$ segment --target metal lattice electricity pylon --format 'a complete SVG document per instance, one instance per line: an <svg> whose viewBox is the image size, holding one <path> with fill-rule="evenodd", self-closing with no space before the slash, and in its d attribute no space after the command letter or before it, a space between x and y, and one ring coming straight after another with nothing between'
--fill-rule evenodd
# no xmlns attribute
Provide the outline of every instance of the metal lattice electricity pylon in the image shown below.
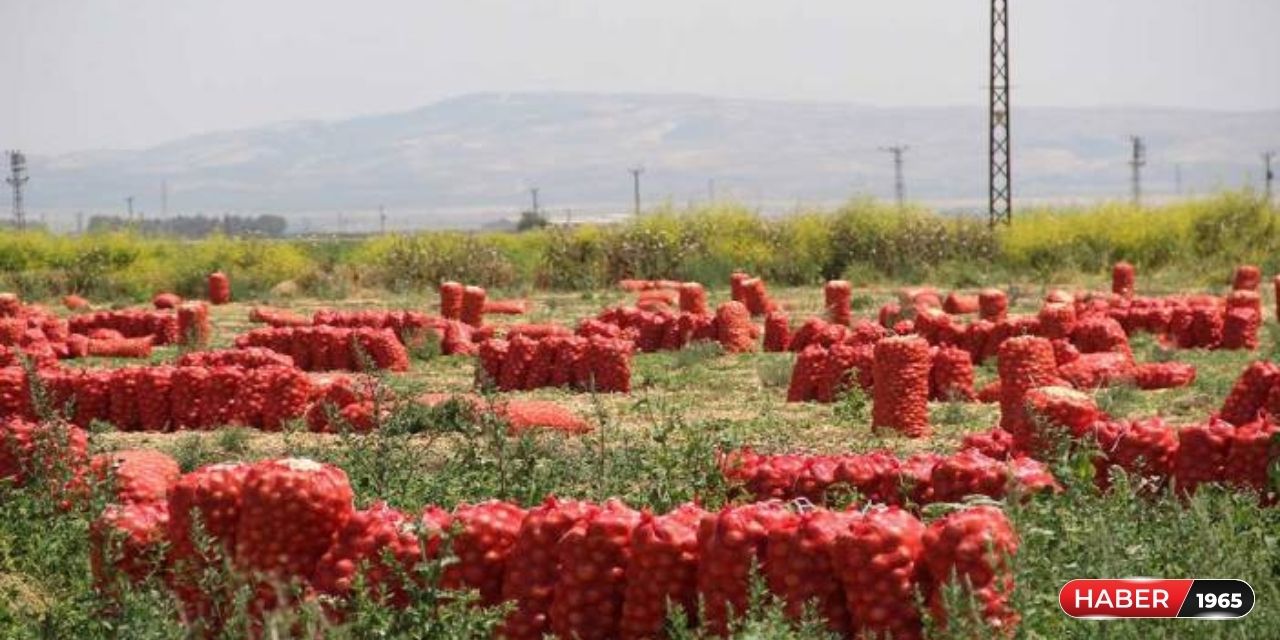
<svg viewBox="0 0 1280 640"><path fill-rule="evenodd" d="M994 226L999 223L1010 224L1012 220L1012 203L1009 68L1008 19L1008 0L992 0L991 9L989 109L989 208L990 224Z"/></svg>
<svg viewBox="0 0 1280 640"><path fill-rule="evenodd" d="M12 187L13 193L12 207L13 223L19 229L25 229L26 225L25 207L24 203L23 190L28 179L25 155L20 151L9 151L10 175L5 182Z"/></svg>

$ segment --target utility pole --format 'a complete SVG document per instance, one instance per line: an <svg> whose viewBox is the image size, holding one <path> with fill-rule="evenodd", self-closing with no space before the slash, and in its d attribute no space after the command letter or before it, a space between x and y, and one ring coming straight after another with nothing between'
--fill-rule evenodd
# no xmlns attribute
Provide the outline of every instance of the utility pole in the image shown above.
<svg viewBox="0 0 1280 640"><path fill-rule="evenodd" d="M127 216L129 221L133 221L134 217L134 212L133 203L135 198L131 195L125 197L125 201L127 205Z"/></svg>
<svg viewBox="0 0 1280 640"><path fill-rule="evenodd" d="M632 175L634 188L634 212L636 216L639 216L641 212L641 201L640 180L640 176L644 171L644 167L635 167L628 170Z"/></svg>
<svg viewBox="0 0 1280 640"><path fill-rule="evenodd" d="M13 191L12 210L13 220L16 227L21 230L26 229L26 221L23 190L29 179L25 156L21 151L14 150L9 152L10 170L10 175L5 182L10 185Z"/></svg>
<svg viewBox="0 0 1280 640"><path fill-rule="evenodd" d="M1141 136L1130 136L1132 147L1132 154L1130 162L1131 169L1132 193L1132 199L1135 207L1141 207L1141 169L1146 163L1146 146Z"/></svg>
<svg viewBox="0 0 1280 640"><path fill-rule="evenodd" d="M539 187L533 187L529 189L531 197L531 210L534 215L537 215L539 211Z"/></svg>
<svg viewBox="0 0 1280 640"><path fill-rule="evenodd" d="M1264 201L1268 207L1272 203L1273 184L1275 176L1272 166L1272 159L1276 156L1276 152L1272 151L1268 151L1261 154L1265 164L1264 179L1265 188L1264 193Z"/></svg>
<svg viewBox="0 0 1280 640"><path fill-rule="evenodd" d="M384 205L379 205L379 213L380 231L381 235L386 235L387 231L387 218Z"/></svg>
<svg viewBox="0 0 1280 640"><path fill-rule="evenodd" d="M903 169L903 153L910 148L905 145L897 145L888 147L881 147L879 150L891 153L893 157L895 176L895 194L898 210L905 210L905 185Z"/></svg>
<svg viewBox="0 0 1280 640"><path fill-rule="evenodd" d="M992 227L999 223L1012 224L1011 136L1010 125L1010 95L1008 9L1008 0L992 0L991 5L989 74L989 222Z"/></svg>

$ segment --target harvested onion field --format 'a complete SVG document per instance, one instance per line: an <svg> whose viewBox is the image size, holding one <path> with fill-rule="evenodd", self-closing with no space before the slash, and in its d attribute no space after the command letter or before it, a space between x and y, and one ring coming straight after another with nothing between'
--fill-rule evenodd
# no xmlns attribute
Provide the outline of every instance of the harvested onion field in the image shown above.
<svg viewBox="0 0 1280 640"><path fill-rule="evenodd" d="M0 404L7 413L0 474L0 628L10 637L542 637L996 637L1266 637L1276 625L1279 517L1271 506L1277 450L1268 411L1280 401L1280 375L1271 370L1280 350L1272 287L1238 278L1196 298L1163 291L1083 294L1112 288L1106 281L1002 287L1005 312L977 309L978 292L855 288L845 296L851 321L832 309L822 287L769 289L766 299L707 282L705 312L688 311L657 283L590 292L532 294L519 315L486 315L481 329L444 319L437 295L310 300L289 298L176 308L177 344L151 347L147 358L16 358L35 339L12 338ZM1258 606L1239 621L1141 620L1107 623L1070 619L1058 608L1058 591L1072 578L1134 576L1243 579L1255 588ZM382 331L392 346L360 337L356 319L300 328L323 313L408 310L430 317L430 332ZM201 353L260 353L243 336L266 330L307 345L266 347L293 359L285 364ZM84 315L20 305L7 313L59 340L44 318ZM653 322L668 324L676 348L650 351ZM941 352L953 358L947 391L936 389ZM1220 349L1235 325L1258 343ZM603 313L638 303L650 311ZM676 338L681 316L699 316ZM762 328L786 326L786 341ZM787 316L748 313L752 305Z"/></svg>

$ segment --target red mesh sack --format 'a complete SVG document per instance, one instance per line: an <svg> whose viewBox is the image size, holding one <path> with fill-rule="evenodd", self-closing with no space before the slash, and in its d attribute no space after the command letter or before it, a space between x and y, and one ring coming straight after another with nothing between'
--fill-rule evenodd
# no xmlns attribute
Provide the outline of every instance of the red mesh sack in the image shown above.
<svg viewBox="0 0 1280 640"><path fill-rule="evenodd" d="M895 302L887 302L878 309L877 319L880 325L886 328L891 329L896 326L898 322L902 320L902 310L900 305Z"/></svg>
<svg viewBox="0 0 1280 640"><path fill-rule="evenodd" d="M508 434L517 435L534 430L550 430L568 434L581 434L590 432L592 428L588 422L568 409L552 401L528 400L510 400L501 407L501 416L508 422Z"/></svg>
<svg viewBox="0 0 1280 640"><path fill-rule="evenodd" d="M1197 368L1190 363L1170 362L1159 362L1157 363L1145 363L1137 365L1134 372L1135 383L1140 389L1147 390L1170 389L1189 385L1195 380Z"/></svg>
<svg viewBox="0 0 1280 640"><path fill-rule="evenodd" d="M562 571L556 545L566 533L577 524L593 516L599 508L589 503L548 497L542 504L529 510L519 528L511 553L519 561L506 564L502 587L502 600L513 603L514 608L505 620L500 632L500 636L512 640L539 640L551 631L549 617L558 579Z"/></svg>
<svg viewBox="0 0 1280 640"><path fill-rule="evenodd" d="M950 292L943 302L943 310L949 314L960 315L964 315L976 313L980 310L979 296L957 294L956 292Z"/></svg>
<svg viewBox="0 0 1280 640"><path fill-rule="evenodd" d="M1260 411L1264 406L1269 392L1280 380L1280 365L1266 361L1256 361L1247 366L1233 386L1219 412L1221 419L1236 425L1246 424L1257 419Z"/></svg>
<svg viewBox="0 0 1280 640"><path fill-rule="evenodd" d="M161 569L165 565L164 546L168 519L167 504L159 503L108 505L104 511L90 526L90 562L95 587L99 592L114 595L119 581L140 582L153 572Z"/></svg>
<svg viewBox="0 0 1280 640"><path fill-rule="evenodd" d="M668 614L669 604L681 607L689 621L697 620L698 526L706 512L692 504L686 504L667 514L655 516L645 512L633 531L631 539L631 556L626 571L628 577L619 629L619 637L629 640L637 640L661 637Z"/></svg>
<svg viewBox="0 0 1280 640"><path fill-rule="evenodd" d="M764 352L783 352L788 350L790 338L789 318L785 312L779 311L771 311L765 317Z"/></svg>
<svg viewBox="0 0 1280 640"><path fill-rule="evenodd" d="M1084 437L1095 422L1106 417L1100 410L1090 395L1066 387L1048 386L1029 390L1024 397L1030 419L1014 422L1016 430L1011 432L1015 451L1040 455L1050 453L1053 445L1058 438L1065 436L1074 439Z"/></svg>
<svg viewBox="0 0 1280 640"><path fill-rule="evenodd" d="M846 597L832 559L836 549L836 541L859 517L856 513L830 511L820 509L801 514L798 518L791 519L770 531L767 545L766 576L770 591L782 599L786 615L797 622L803 618L806 606L813 606L831 631L843 637L848 635L851 628L846 602Z"/></svg>
<svg viewBox="0 0 1280 640"><path fill-rule="evenodd" d="M918 311L914 323L914 331L927 340L932 345L954 345L959 343L963 331L956 325L951 316L937 308L925 308Z"/></svg>
<svg viewBox="0 0 1280 640"><path fill-rule="evenodd" d="M848 281L840 280L831 280L824 285L824 306L826 310L828 320L833 323L845 325L851 324L852 318L852 310L851 306L852 288Z"/></svg>
<svg viewBox="0 0 1280 640"><path fill-rule="evenodd" d="M561 569L551 608L551 627L557 637L604 640L617 637L625 593L632 532L641 520L640 513L615 500L610 500L591 517L578 521L557 543L557 553Z"/></svg>
<svg viewBox="0 0 1280 640"><path fill-rule="evenodd" d="M1057 367L1051 342L1042 338L1026 336L1007 339L999 348L998 365L1000 388L1001 427L1012 434L1025 432L1027 416L1025 408L1025 394L1032 388L1058 385Z"/></svg>
<svg viewBox="0 0 1280 640"><path fill-rule="evenodd" d="M229 279L226 275L220 272L216 272L208 275L208 298L210 303L216 305L228 304L231 300L231 291Z"/></svg>
<svg viewBox="0 0 1280 640"><path fill-rule="evenodd" d="M1256 291L1260 288L1261 280L1261 271L1256 265L1242 265L1237 267L1234 273L1232 288L1233 290Z"/></svg>
<svg viewBox="0 0 1280 640"><path fill-rule="evenodd" d="M824 372L828 355L827 350L820 345L812 344L801 351L794 363L788 389L787 402L804 402L816 399L817 388L819 380Z"/></svg>
<svg viewBox="0 0 1280 640"><path fill-rule="evenodd" d="M958 502L970 495L983 495L997 499L1003 498L1007 491L1009 480L1008 467L1002 462L991 458L974 449L968 449L944 458L933 467L930 478L933 500L943 502Z"/></svg>
<svg viewBox="0 0 1280 640"><path fill-rule="evenodd" d="M154 295L152 299L153 306L158 310L167 310L177 308L182 302L182 298L173 293L161 292Z"/></svg>
<svg viewBox="0 0 1280 640"><path fill-rule="evenodd" d="M1177 490L1181 493L1188 495L1194 494L1199 485L1209 483L1221 483L1227 480L1225 469L1235 429L1234 425L1218 420L1210 420L1208 424L1188 426L1177 429L1178 446L1174 457L1173 472Z"/></svg>
<svg viewBox="0 0 1280 640"><path fill-rule="evenodd" d="M509 341L508 350L497 378L498 388L504 391L520 390L524 388L525 376L537 348L537 342L531 338L519 335Z"/></svg>
<svg viewBox="0 0 1280 640"><path fill-rule="evenodd" d="M309 460L291 458L255 463L247 472L243 485L240 516L235 535L235 563L242 569L263 574L270 579L285 582L295 579L310 580L319 560L332 544L353 513L353 494L346 475L341 469Z"/></svg>
<svg viewBox="0 0 1280 640"><path fill-rule="evenodd" d="M680 285L678 291L679 309L683 312L702 315L708 313L706 294L704 287L700 283L694 282L685 282Z"/></svg>
<svg viewBox="0 0 1280 640"><path fill-rule="evenodd" d="M88 310L91 306L88 300L78 295L71 294L63 297L62 301L65 308L71 311L79 311Z"/></svg>
<svg viewBox="0 0 1280 640"><path fill-rule="evenodd" d="M487 293L483 288L475 286L465 286L461 314L461 321L473 327L480 327L483 323L484 309Z"/></svg>
<svg viewBox="0 0 1280 640"><path fill-rule="evenodd" d="M1126 298L1132 297L1135 291L1135 280L1136 276L1134 266L1126 262L1120 261L1113 266L1112 277L1112 293Z"/></svg>
<svg viewBox="0 0 1280 640"><path fill-rule="evenodd" d="M90 463L92 477L101 482L108 482L116 500L122 504L162 503L166 501L169 490L176 484L181 474L178 463L168 455L154 450L137 449L120 451L94 456Z"/></svg>
<svg viewBox="0 0 1280 640"><path fill-rule="evenodd" d="M208 344L212 331L208 318L208 310L206 305L198 302L182 303L177 310L177 323L178 343L185 346L194 347L202 347Z"/></svg>
<svg viewBox="0 0 1280 640"><path fill-rule="evenodd" d="M87 461L88 437L85 431L77 427L52 422L48 423L31 422L12 417L0 420L0 481L12 481L15 486L22 486L27 482L33 471L42 473L61 465L66 465L73 476L77 475Z"/></svg>
<svg viewBox="0 0 1280 640"><path fill-rule="evenodd" d="M975 398L974 383L974 368L969 352L959 347L940 347L933 350L931 359L929 394L931 400L972 402Z"/></svg>
<svg viewBox="0 0 1280 640"><path fill-rule="evenodd" d="M1007 296L1003 291L991 288L981 290L978 297L980 319L992 322L998 322L1007 316L1008 303Z"/></svg>
<svg viewBox="0 0 1280 640"><path fill-rule="evenodd" d="M442 283L439 288L440 304L440 312L442 317L451 320L460 320L462 316L464 293L464 286L457 282L447 281Z"/></svg>
<svg viewBox="0 0 1280 640"><path fill-rule="evenodd" d="M1272 462L1280 458L1280 445L1275 436L1278 427L1272 422L1269 420L1250 423L1234 429L1223 473L1231 485L1255 491L1262 495L1267 502L1275 501L1270 486L1269 468Z"/></svg>
<svg viewBox="0 0 1280 640"><path fill-rule="evenodd" d="M590 366L590 380L578 379L579 384L593 383L595 391L606 392L630 393L631 388L631 363L634 347L632 342L624 340L616 340L596 337L591 339L586 358Z"/></svg>
<svg viewBox="0 0 1280 640"><path fill-rule="evenodd" d="M1237 308L1227 311L1223 319L1222 336L1218 348L1229 350L1256 350L1259 345L1258 332L1262 322L1260 313L1250 308Z"/></svg>
<svg viewBox="0 0 1280 640"><path fill-rule="evenodd" d="M1128 422L1097 422L1091 431L1099 446L1100 454L1095 461L1095 482L1102 490L1110 487L1110 466L1117 466L1133 476L1140 490L1149 491L1157 489L1163 485L1173 473L1173 465L1178 446L1177 433L1158 418Z"/></svg>
<svg viewBox="0 0 1280 640"><path fill-rule="evenodd" d="M730 276L731 300L738 302L745 303L746 297L744 283L751 278L745 273L738 271L734 271Z"/></svg>
<svg viewBox="0 0 1280 640"><path fill-rule="evenodd" d="M1095 353L1108 352L1131 353L1128 337L1120 323L1112 318L1093 316L1082 320L1074 326L1070 336L1073 345L1082 353Z"/></svg>
<svg viewBox="0 0 1280 640"><path fill-rule="evenodd" d="M407 516L381 502L376 502L367 509L353 513L337 534L334 543L319 560L312 583L319 592L342 598L350 597L359 579L375 602L384 598L393 606L404 607L410 603L404 576L412 577L416 565L437 555L443 534L441 529L432 526L428 518L417 524ZM425 549L419 535L426 536Z"/></svg>
<svg viewBox="0 0 1280 640"><path fill-rule="evenodd" d="M235 538L240 515L243 487L250 465L236 463L207 465L180 477L169 492L168 501L170 517L168 535L175 561L192 563L191 569L198 569L208 561L217 559L212 553L221 554L221 558L230 558L235 548ZM200 534L206 537L212 548L198 549L195 534L198 521Z"/></svg>
<svg viewBox="0 0 1280 640"><path fill-rule="evenodd" d="M165 366L141 368L135 381L138 397L138 415L140 428L144 431L168 431L171 426L171 391L174 368Z"/></svg>
<svg viewBox="0 0 1280 640"><path fill-rule="evenodd" d="M931 364L929 345L924 339L917 337L898 337L884 339L875 344L874 359L874 379L872 421L873 429L888 428L910 437L925 437L931 433L928 418L929 372Z"/></svg>
<svg viewBox="0 0 1280 640"><path fill-rule="evenodd" d="M974 449L989 457L1000 460L1007 459L1013 451L1013 436L998 426L988 431L968 434L962 439L961 449Z"/></svg>
<svg viewBox="0 0 1280 640"><path fill-rule="evenodd" d="M1043 306L1037 316L1040 328L1039 335L1049 339L1062 339L1071 336L1076 323L1075 309L1073 305L1064 303L1051 303Z"/></svg>
<svg viewBox="0 0 1280 640"><path fill-rule="evenodd" d="M752 566L760 567L767 572L766 551L769 532L797 517L778 502L771 501L726 508L715 514L708 514L700 522L698 536L699 561L697 586L705 615L703 626L710 633L722 637L727 635L732 620L747 613Z"/></svg>
<svg viewBox="0 0 1280 640"><path fill-rule="evenodd" d="M717 339L728 353L743 353L753 351L755 347L754 327L751 322L751 314L746 306L739 302L731 301L722 304L718 307L716 313Z"/></svg>
<svg viewBox="0 0 1280 640"><path fill-rule="evenodd" d="M974 596L980 605L982 620L1001 636L1014 636L1019 617L1011 605L1014 583L1013 571L1008 560L1018 551L1018 539L1012 525L1002 511L994 507L984 505L953 512L931 523L923 535L924 563L935 585L954 581ZM945 629L947 617L939 590L933 592L931 607L937 620Z"/></svg>
<svg viewBox="0 0 1280 640"><path fill-rule="evenodd" d="M835 474L835 482L844 484L855 489L868 503L890 503L898 500L899 488L898 484L900 461L890 453L878 452L842 456Z"/></svg>
<svg viewBox="0 0 1280 640"><path fill-rule="evenodd" d="M846 603L857 637L891 637L897 639L922 638L921 617L916 603L921 584L924 559L923 537L926 527L911 514L896 507L871 510L853 521L847 531L838 536L832 555L832 562L846 597Z"/></svg>
<svg viewBox="0 0 1280 640"><path fill-rule="evenodd" d="M510 345L505 339L492 339L480 343L478 350L478 366L476 370L476 381L478 385L491 384L499 388L499 380L509 353Z"/></svg>
<svg viewBox="0 0 1280 640"><path fill-rule="evenodd" d="M502 601L503 578L525 511L517 506L495 500L475 505L460 505L454 512L453 519L456 532L451 541L453 554L459 560L446 568L442 577L442 586L449 589L473 589L479 592L481 605L493 606Z"/></svg>
<svg viewBox="0 0 1280 640"><path fill-rule="evenodd" d="M564 339L559 345L555 358L548 385L555 387L565 387L584 383L577 378L577 373L587 363L590 346L590 341L586 338L575 336Z"/></svg>

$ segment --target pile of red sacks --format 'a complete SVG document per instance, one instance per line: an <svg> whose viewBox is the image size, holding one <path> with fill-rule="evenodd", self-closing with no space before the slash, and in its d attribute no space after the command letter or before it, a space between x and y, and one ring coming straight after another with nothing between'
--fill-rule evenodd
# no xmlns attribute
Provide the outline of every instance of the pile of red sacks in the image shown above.
<svg viewBox="0 0 1280 640"><path fill-rule="evenodd" d="M694 342L718 342L729 353L741 353L755 350L761 334L760 327L752 322L749 311L743 304L731 301L721 304L714 314L705 312L659 310L650 311L637 307L615 307L607 309L594 318L582 321L577 331L579 335L612 337L633 341L640 352L653 352L665 350L678 350ZM691 293L690 306L697 306L699 298Z"/></svg>
<svg viewBox="0 0 1280 640"><path fill-rule="evenodd" d="M105 311L72 316L68 321L70 332L74 334L90 335L94 330L103 329L115 331L125 338L137 338L150 337L155 345L177 344L179 336L177 319L174 314L160 311L128 310L118 311Z"/></svg>
<svg viewBox="0 0 1280 640"><path fill-rule="evenodd" d="M458 282L448 281L442 283L439 288L441 317L448 320L461 322L474 328L478 328L484 325L485 314L518 315L528 313L531 304L526 300L488 300L486 290L477 286L465 286Z"/></svg>
<svg viewBox="0 0 1280 640"><path fill-rule="evenodd" d="M1001 426L987 433L971 434L964 444L997 458L1013 455L1039 456L1050 452L1055 442L1088 442L1096 447L1096 483L1105 489L1110 483L1110 468L1119 468L1131 475L1138 490L1152 491L1171 484L1183 493L1192 493L1202 484L1216 484L1257 492L1265 505L1277 500L1268 480L1268 467L1280 458L1280 447L1272 441L1279 428L1272 419L1279 397L1280 367L1268 362L1257 362L1247 367L1227 397L1220 412L1202 423L1174 427L1158 417L1135 420L1115 420L1100 410L1089 395L1061 386L1036 386L1022 389L1020 398L1007 398L1010 408L1002 408ZM1020 373L1042 384L1047 377L1027 367Z"/></svg>
<svg viewBox="0 0 1280 640"><path fill-rule="evenodd" d="M752 567L761 570L772 593L784 601L789 616L797 617L812 600L832 631L869 636L922 637L925 613L917 603L923 599L937 624L946 624L940 589L949 582L970 590L981 606L981 615L998 635L1012 636L1019 616L1008 606L1014 585L1007 557L1017 552L1018 540L1004 513L987 505L956 510L927 524L895 506L862 511L796 510L776 501L733 506L711 513L689 503L663 515L636 510L615 499L602 504L550 498L530 509L499 501L460 505L451 512L432 506L412 515L378 503L357 511L348 479L341 469L304 459L277 459L248 464L219 464L181 475L174 461L154 452L125 451L102 458L96 466L113 470L117 483L116 497L90 529L95 582L108 595L121 583L159 574L182 602L185 621L217 630L224 621L215 616L235 594L202 588L201 574L222 563L261 582L253 610L260 613L293 603L279 600L282 585L300 584L305 598L326 596L325 611L340 621L358 590L406 607L415 564L448 556L457 559L444 570L442 587L478 591L482 605L513 604L500 630L504 638L650 638L661 634L671 606L680 607L691 626L722 635L748 605ZM193 529L198 520L212 548L196 544Z"/></svg>
<svg viewBox="0 0 1280 640"><path fill-rule="evenodd" d="M588 391L629 393L631 386L631 362L635 347L630 340L602 336L548 335L540 338L518 333L509 339L490 339L480 344L478 352L479 361L476 372L477 384L494 386L501 391L525 390L546 387L565 387Z"/></svg>
<svg viewBox="0 0 1280 640"><path fill-rule="evenodd" d="M255 329L235 338L236 348L263 347L292 357L296 366L307 371L359 371L371 368L405 372L409 367L409 353L394 332L388 329L358 328L343 328L327 326L289 327Z"/></svg>
<svg viewBox="0 0 1280 640"><path fill-rule="evenodd" d="M121 431L167 431L185 429L207 430L227 425L241 425L266 430L279 430L285 422L302 417L312 402L312 383L304 372L291 366L272 363L249 368L235 364L215 365L128 367L112 369L46 369L38 372L52 410L68 413L67 419L78 426L87 427L94 421L109 422ZM0 416L17 416L32 420L36 413L31 404L29 382L24 370L17 368L0 369Z"/></svg>
<svg viewBox="0 0 1280 640"><path fill-rule="evenodd" d="M161 344L172 337L174 317L144 312L106 312L76 316L69 323L37 305L24 305L14 294L0 294L0 366L19 366L23 357L32 360L38 368L55 366L58 359L93 356L123 358L149 358L152 344ZM128 333L117 330L115 326L127 328Z"/></svg>
<svg viewBox="0 0 1280 640"><path fill-rule="evenodd" d="M1014 494L1022 496L1044 491L1057 491L1058 485L1046 464L1029 457L1010 454L1007 447L995 457L974 448L967 448L955 454L919 453L904 459L883 451L854 454L832 455L789 454L763 455L746 448L722 455L720 467L728 484L757 500L802 498L817 504L826 504L829 496L846 494L855 490L864 503L920 506L936 502L958 501L969 495L984 495L998 500Z"/></svg>
<svg viewBox="0 0 1280 640"><path fill-rule="evenodd" d="M732 300L743 304L752 316L761 316L778 308L778 304L769 297L764 280L758 277L754 277L742 272L734 272L730 278Z"/></svg>
<svg viewBox="0 0 1280 640"><path fill-rule="evenodd" d="M877 342L890 337L889 332L876 324L865 321L855 321L852 327L828 323L818 319L812 319L798 329L791 340L791 348L799 351L788 390L788 402L834 402L844 390L856 385L865 391L873 392L875 377L875 350ZM924 380L929 400L974 400L974 366L968 352L956 346L927 347L928 365ZM886 359L881 369L888 372L897 372L898 368Z"/></svg>

